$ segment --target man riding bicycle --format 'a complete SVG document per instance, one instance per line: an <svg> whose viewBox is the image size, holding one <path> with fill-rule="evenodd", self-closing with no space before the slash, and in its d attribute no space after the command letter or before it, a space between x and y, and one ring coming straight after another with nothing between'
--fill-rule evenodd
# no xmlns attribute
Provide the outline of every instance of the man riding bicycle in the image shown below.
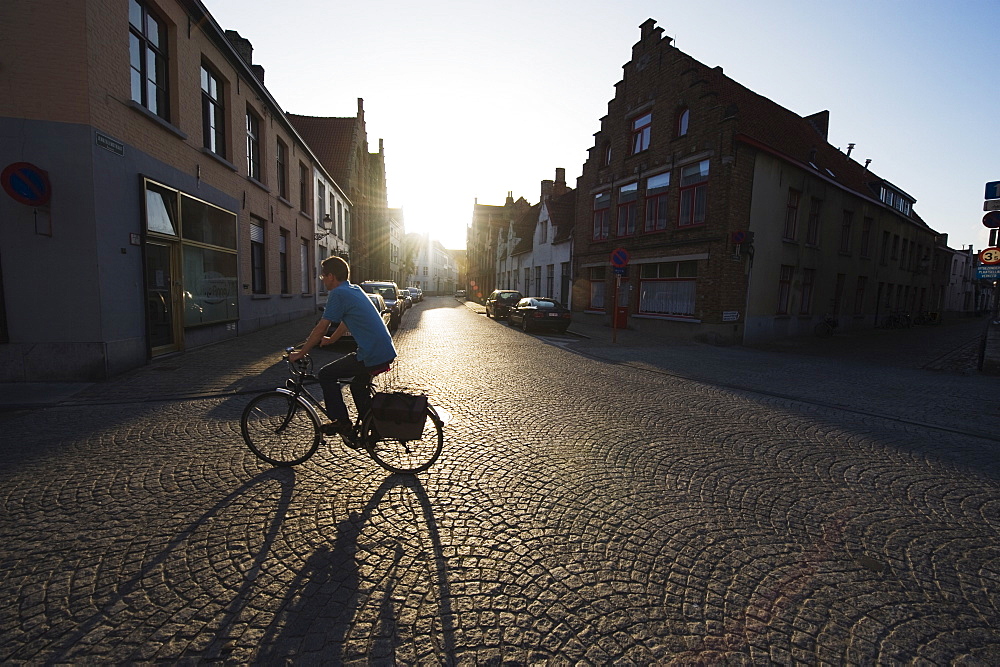
<svg viewBox="0 0 1000 667"><path fill-rule="evenodd" d="M310 333L301 350L291 353L288 358L293 362L303 358L312 348L333 344L349 330L357 342L358 350L325 365L319 372L318 378L323 391L326 412L331 421L321 426L324 434L344 433L350 431L351 423L337 378L352 377L351 391L358 414L364 414L370 407L371 400L367 386L372 375L387 368L397 355L391 336L382 318L364 291L349 282L350 268L347 262L339 257L333 256L323 260L321 280L328 291L328 299L322 317ZM332 322L341 322L332 334L326 335Z"/></svg>

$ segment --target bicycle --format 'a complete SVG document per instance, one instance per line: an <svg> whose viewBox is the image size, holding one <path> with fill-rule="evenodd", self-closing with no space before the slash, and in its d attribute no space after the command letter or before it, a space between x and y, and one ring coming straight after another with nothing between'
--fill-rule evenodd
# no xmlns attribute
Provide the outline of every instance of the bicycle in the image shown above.
<svg viewBox="0 0 1000 667"><path fill-rule="evenodd" d="M312 371L312 360L308 355L293 363L287 356L296 349L287 347L282 359L288 363L291 376L284 386L258 395L246 406L241 417L241 432L248 447L258 458L275 466L294 466L307 461L325 441L321 426L321 403L304 385L319 381ZM380 437L377 420L371 409L356 416L351 427L340 434L347 446L358 451L362 449L380 466L393 473L413 474L425 471L438 459L443 447L443 421L434 407L428 404L422 434L419 439L403 440ZM371 398L375 396L374 377L389 370L388 365L368 378L367 389ZM338 378L340 390L349 385L353 378Z"/></svg>
<svg viewBox="0 0 1000 667"><path fill-rule="evenodd" d="M819 337L829 337L833 335L835 329L838 327L839 323L837 319L827 315L824 320L815 325L814 330L814 334Z"/></svg>

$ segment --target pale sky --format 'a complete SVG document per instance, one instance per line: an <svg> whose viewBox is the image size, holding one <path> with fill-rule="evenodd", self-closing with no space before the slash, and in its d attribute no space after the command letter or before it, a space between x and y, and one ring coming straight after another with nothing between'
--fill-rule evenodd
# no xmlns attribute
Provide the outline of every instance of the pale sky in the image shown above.
<svg viewBox="0 0 1000 667"><path fill-rule="evenodd" d="M1000 24L1000 3L995 0L841 0L834 2L705 0L698 2L635 0L425 0L418 2L395 0L293 0L285 4L252 0L202 0L223 29L234 29L253 44L255 64L265 67L267 87L285 112L318 116L354 116L358 97L364 98L370 151L384 139L389 206L404 208L406 231L428 232L450 248L463 248L474 203L503 205L508 190L536 204L542 179L553 179L556 167L565 167L568 184L573 188L611 98L645 19L653 18L679 49L710 67L722 66L728 77L802 116L830 110L829 143L844 150L854 142L853 157L916 199L915 211L936 231L949 234L949 246L985 248L989 232L982 224L985 183L1000 180L1000 131L997 127L996 39Z"/></svg>

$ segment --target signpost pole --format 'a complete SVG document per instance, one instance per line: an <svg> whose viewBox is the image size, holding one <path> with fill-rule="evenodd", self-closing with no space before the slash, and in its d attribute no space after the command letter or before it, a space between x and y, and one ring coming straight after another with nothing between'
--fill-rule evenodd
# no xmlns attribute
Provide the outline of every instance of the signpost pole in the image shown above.
<svg viewBox="0 0 1000 667"><path fill-rule="evenodd" d="M617 302L621 281L621 275L616 275L616 279L613 297L612 318L612 329L613 331L612 342L616 344L617 338Z"/></svg>

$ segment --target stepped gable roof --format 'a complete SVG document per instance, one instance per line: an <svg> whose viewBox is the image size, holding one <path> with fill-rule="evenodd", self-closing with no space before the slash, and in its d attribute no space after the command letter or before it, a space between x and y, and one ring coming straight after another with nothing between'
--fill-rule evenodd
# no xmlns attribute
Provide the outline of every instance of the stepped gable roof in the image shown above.
<svg viewBox="0 0 1000 667"><path fill-rule="evenodd" d="M547 205L550 221L556 229L553 238L554 243L566 241L572 238L575 221L576 191L572 189L561 195L550 200Z"/></svg>
<svg viewBox="0 0 1000 667"><path fill-rule="evenodd" d="M698 62L703 69L702 76L716 93L725 118L735 117L737 139L776 154L797 165L860 195L880 203L880 188L884 180L828 142L826 134L829 115L826 111L807 117L803 117L756 93L723 74L721 67L710 68ZM918 225L928 227L911 209L910 219Z"/></svg>
<svg viewBox="0 0 1000 667"><path fill-rule="evenodd" d="M541 203L533 205L519 217L512 222L515 237L519 239L514 249L511 254L515 255L533 250L534 231L537 224L541 206Z"/></svg>
<svg viewBox="0 0 1000 667"><path fill-rule="evenodd" d="M304 116L289 113L285 114L301 136L336 182L343 188L349 187L349 165L352 154L352 143L355 137L357 117L322 117Z"/></svg>

